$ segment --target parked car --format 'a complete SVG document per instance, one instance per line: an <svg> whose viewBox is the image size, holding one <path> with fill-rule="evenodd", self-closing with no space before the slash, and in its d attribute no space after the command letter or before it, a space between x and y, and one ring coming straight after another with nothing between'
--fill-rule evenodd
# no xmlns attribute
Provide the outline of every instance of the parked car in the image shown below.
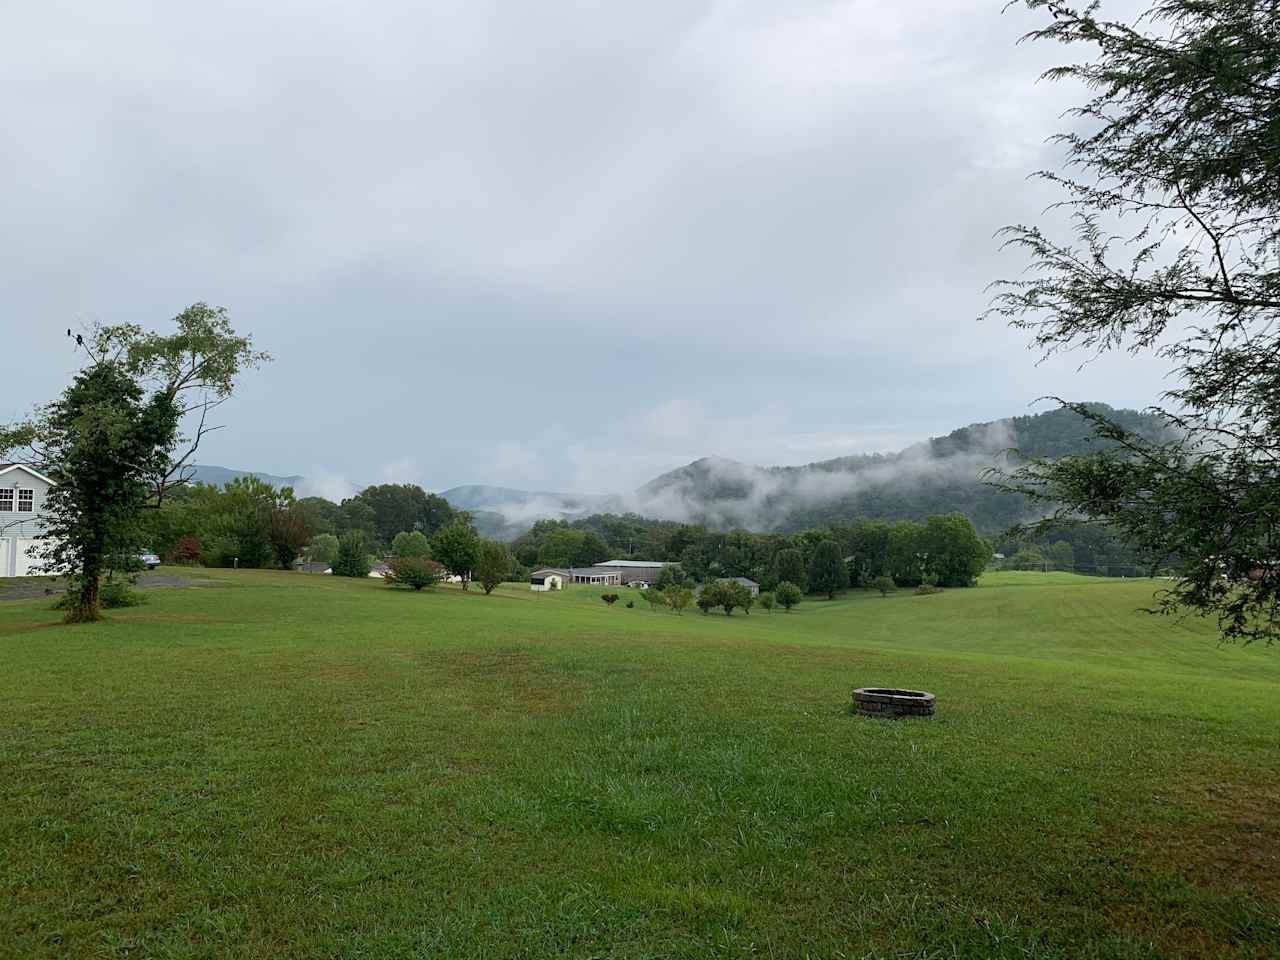
<svg viewBox="0 0 1280 960"><path fill-rule="evenodd" d="M155 570L161 564L161 560L159 556L153 553L141 553L137 557L138 561L144 565L149 570Z"/></svg>

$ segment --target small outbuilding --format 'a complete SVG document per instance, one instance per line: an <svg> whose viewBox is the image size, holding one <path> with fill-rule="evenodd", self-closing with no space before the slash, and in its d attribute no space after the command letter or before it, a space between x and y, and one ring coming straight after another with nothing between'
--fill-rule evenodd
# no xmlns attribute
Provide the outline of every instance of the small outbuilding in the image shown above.
<svg viewBox="0 0 1280 960"><path fill-rule="evenodd" d="M553 568L547 568L535 571L531 575L531 589L535 592L545 592L563 589L569 575L567 571Z"/></svg>

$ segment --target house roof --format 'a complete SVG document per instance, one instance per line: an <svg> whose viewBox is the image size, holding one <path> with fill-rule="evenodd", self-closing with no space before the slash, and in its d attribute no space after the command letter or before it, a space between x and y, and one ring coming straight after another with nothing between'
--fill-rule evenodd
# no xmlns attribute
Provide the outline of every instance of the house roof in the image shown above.
<svg viewBox="0 0 1280 960"><path fill-rule="evenodd" d="M16 470L21 470L37 478L50 485L56 485L55 481L30 467L21 464L9 463L0 463L0 477Z"/></svg>
<svg viewBox="0 0 1280 960"><path fill-rule="evenodd" d="M648 568L665 566L669 562L663 561L647 561L625 560L611 560L602 562L599 566L605 567L624 568Z"/></svg>
<svg viewBox="0 0 1280 960"><path fill-rule="evenodd" d="M541 574L556 574L564 576L568 576L569 574L567 570L559 568L541 568L531 572L531 577L537 576Z"/></svg>
<svg viewBox="0 0 1280 960"><path fill-rule="evenodd" d="M732 577L728 578L721 578L724 580L741 584L745 586L759 586L758 582L746 577Z"/></svg>

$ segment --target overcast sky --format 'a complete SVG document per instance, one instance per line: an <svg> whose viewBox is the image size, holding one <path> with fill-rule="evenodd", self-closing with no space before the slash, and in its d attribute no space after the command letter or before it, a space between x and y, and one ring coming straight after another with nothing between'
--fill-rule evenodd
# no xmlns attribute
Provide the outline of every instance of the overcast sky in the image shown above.
<svg viewBox="0 0 1280 960"><path fill-rule="evenodd" d="M1162 365L1120 356L1076 372L1081 356L1038 365L1024 334L976 320L991 280L1019 272L1022 260L999 252L992 233L1004 223L1035 220L1053 196L1026 175L1060 158L1046 141L1077 92L1036 80L1061 49L1014 43L1038 18L1001 0L649 0L625 4L464 0L224 0L218 3L43 1L5 4L0 40L0 421L57 395L74 366L64 329L94 320L158 326L196 299L221 305L276 361L247 376L201 462L313 477L332 496L351 483L412 480L436 490L467 481L582 492L620 492L701 455L716 454L762 464L787 464L898 447L970 422L1023 413L1044 393L1143 407L1162 387Z"/></svg>

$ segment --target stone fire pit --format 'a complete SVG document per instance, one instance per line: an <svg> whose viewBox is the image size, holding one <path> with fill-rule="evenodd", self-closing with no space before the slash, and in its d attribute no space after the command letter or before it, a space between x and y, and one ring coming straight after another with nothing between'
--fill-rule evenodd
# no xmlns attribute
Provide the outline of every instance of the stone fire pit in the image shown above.
<svg viewBox="0 0 1280 960"><path fill-rule="evenodd" d="M858 688L853 691L853 701L859 713L870 716L894 718L912 716L932 716L935 711L935 694L924 691L890 688Z"/></svg>

